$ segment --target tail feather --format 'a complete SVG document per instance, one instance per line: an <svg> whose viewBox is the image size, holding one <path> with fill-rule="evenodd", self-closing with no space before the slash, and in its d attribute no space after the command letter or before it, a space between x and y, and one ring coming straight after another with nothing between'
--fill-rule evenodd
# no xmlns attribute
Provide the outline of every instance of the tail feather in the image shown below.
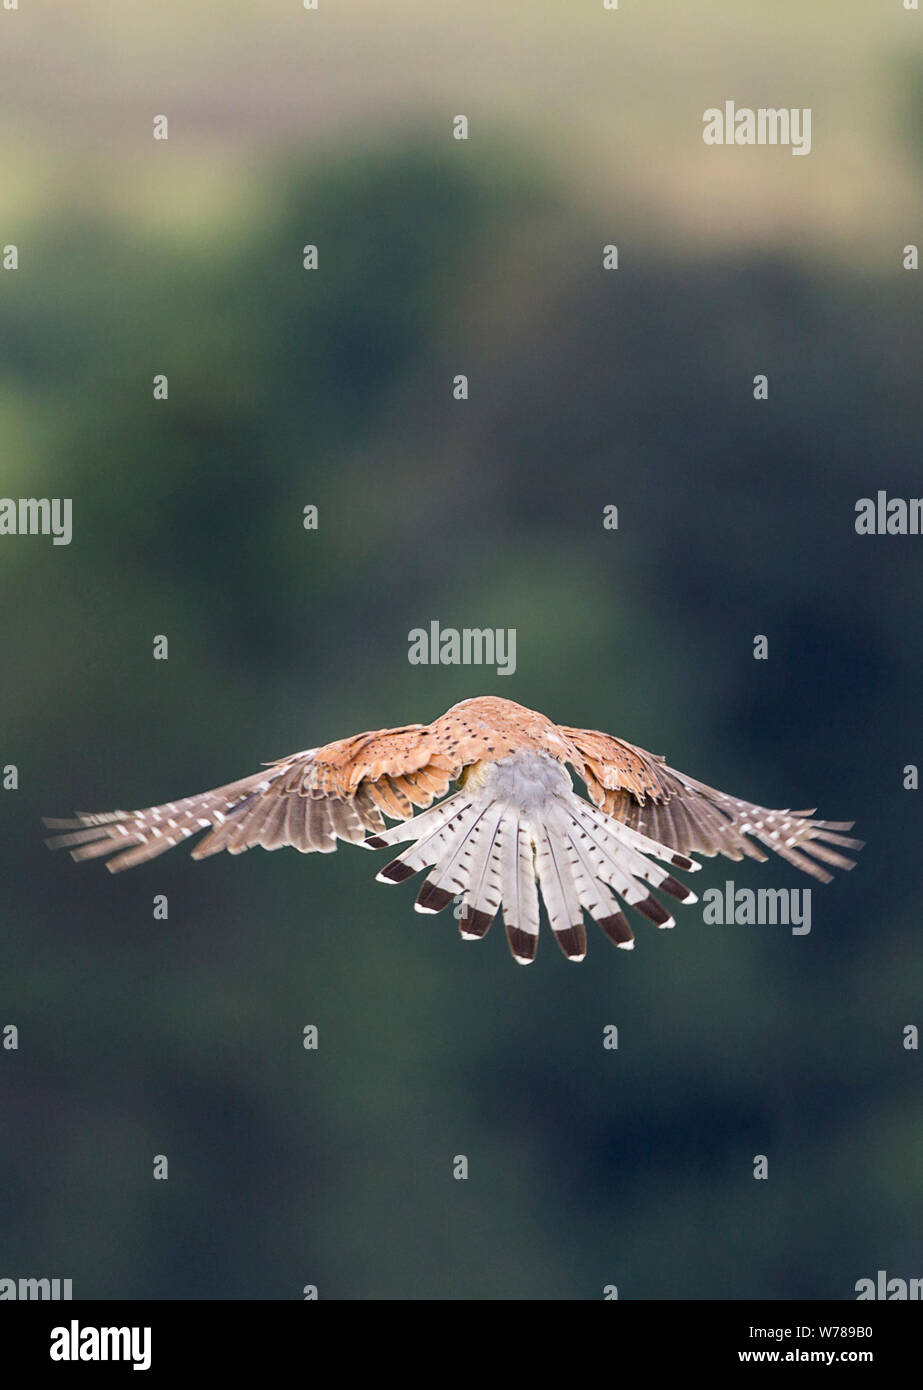
<svg viewBox="0 0 923 1390"><path fill-rule="evenodd" d="M465 899L459 919L459 929L464 939L477 939L485 935L494 919L502 901L504 865L509 852L508 840L510 825L503 809L494 803L479 822L472 837L470 857L464 867L465 877Z"/></svg>
<svg viewBox="0 0 923 1390"><path fill-rule="evenodd" d="M506 820L504 828L506 832L504 845L502 910L509 949L515 961L521 964L529 964L536 956L540 919L539 900L535 864L535 852L528 828L517 815L511 814Z"/></svg>
<svg viewBox="0 0 923 1390"><path fill-rule="evenodd" d="M409 820L397 823L389 828L378 831L363 841L365 847L373 849L396 845L408 841L413 841L422 846L426 837L440 832L457 816L472 807L471 799L465 792L458 792Z"/></svg>
<svg viewBox="0 0 923 1390"><path fill-rule="evenodd" d="M684 900L693 899L695 895L652 862L641 857L632 845L622 843L619 831L594 824L591 818L585 817L579 804L575 806L567 805L566 812L574 824L575 833L585 849L598 877L613 887L620 898L659 926L672 927L675 923L671 915L665 911L643 884L650 883Z"/></svg>
<svg viewBox="0 0 923 1390"><path fill-rule="evenodd" d="M495 802L484 804L483 799L475 809L475 813L452 848L441 857L422 886L415 907L422 912L437 912L460 894L464 894L470 902L472 886L478 892L483 884L488 860L492 853L503 811Z"/></svg>
<svg viewBox="0 0 923 1390"><path fill-rule="evenodd" d="M566 841L552 824L547 822L536 829L536 867L552 930L563 952L572 960L582 960L586 953L587 942L581 907L571 864L566 851Z"/></svg>
<svg viewBox="0 0 923 1390"><path fill-rule="evenodd" d="M585 848L579 829L572 820L558 811L556 818L564 836L572 874L581 905L619 947L630 949L634 946L634 936L620 908L619 903L599 877Z"/></svg>
<svg viewBox="0 0 923 1390"><path fill-rule="evenodd" d="M635 861L639 860L647 868L657 873L663 873L644 856L650 856L687 871L698 871L701 865L684 855L679 854L664 844L606 815L590 804L573 795L568 801L568 807L583 826L596 828L610 842L620 850L635 851Z"/></svg>
<svg viewBox="0 0 923 1390"><path fill-rule="evenodd" d="M410 840L412 844L378 874L379 881L398 882L441 861L445 854L454 848L470 824L475 812L470 800L459 794L408 822L394 826L365 840L363 845L374 849Z"/></svg>

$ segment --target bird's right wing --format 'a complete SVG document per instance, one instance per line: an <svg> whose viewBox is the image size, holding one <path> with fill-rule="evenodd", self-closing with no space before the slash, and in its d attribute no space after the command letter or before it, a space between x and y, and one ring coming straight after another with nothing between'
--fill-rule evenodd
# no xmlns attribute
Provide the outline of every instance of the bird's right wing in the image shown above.
<svg viewBox="0 0 923 1390"><path fill-rule="evenodd" d="M51 848L69 848L75 861L109 856L107 867L114 873L151 859L204 830L210 831L192 853L197 859L225 850L236 854L258 845L270 850L289 845L303 852L332 852L338 839L360 843L367 835L384 829L383 815L395 820L411 817L415 807L426 807L447 792L451 780L460 774L463 763L440 750L445 743L434 736L429 726L414 725L360 734L287 757L244 779L174 802L131 812L81 813L70 819L44 819L47 827L60 832L46 840Z"/></svg>

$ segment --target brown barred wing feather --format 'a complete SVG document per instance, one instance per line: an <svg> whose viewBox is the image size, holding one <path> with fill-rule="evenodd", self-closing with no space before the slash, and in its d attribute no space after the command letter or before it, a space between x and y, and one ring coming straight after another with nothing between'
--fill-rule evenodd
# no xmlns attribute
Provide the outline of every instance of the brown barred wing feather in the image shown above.
<svg viewBox="0 0 923 1390"><path fill-rule="evenodd" d="M184 840L208 830L192 853L197 860L225 850L234 855L256 846L271 850L290 845L302 852L332 852L340 839L360 844L368 834L384 830L384 817L405 820L446 792L462 767L441 752L428 726L414 725L358 735L284 758L243 779L191 797L132 812L79 813L73 819L45 819L47 828L60 832L46 841L53 848L68 848L75 860L107 857L109 870L115 873L154 858Z"/></svg>
<svg viewBox="0 0 923 1390"><path fill-rule="evenodd" d="M813 819L813 811L772 810L726 794L667 766L662 758L600 732L562 728L561 733L573 744L582 767L575 761L574 766L587 785L592 799L605 813L645 835L684 854L766 860L768 849L823 883L831 880L830 868L851 869L855 862L841 851L862 849L863 842L845 835L854 823Z"/></svg>

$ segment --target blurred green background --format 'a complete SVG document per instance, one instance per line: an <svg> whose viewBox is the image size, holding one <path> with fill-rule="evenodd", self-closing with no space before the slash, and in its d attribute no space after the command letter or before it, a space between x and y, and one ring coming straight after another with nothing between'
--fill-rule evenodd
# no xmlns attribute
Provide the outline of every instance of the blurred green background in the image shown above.
<svg viewBox="0 0 923 1390"><path fill-rule="evenodd" d="M625 5L325 5L313 14L292 3L50 7L0 15L0 243L19 245L20 270L0 273L0 493L74 498L73 544L26 537L0 540L0 765L17 764L21 787L0 794L3 903L0 1023L19 1026L19 1051L0 1051L0 1276L72 1277L76 1297L299 1298L304 1284L340 1298L598 1299L609 1283L625 1298L851 1298L861 1277L923 1275L919 1054L902 1048L902 1028L920 1021L920 794L902 789L903 766L921 761L920 537L857 537L857 497L922 494L919 276L901 269L902 247L923 240L923 19L893 3ZM814 892L812 934L797 939L779 927L707 926L693 907L666 934L640 923L634 955L614 952L594 928L583 967L570 967L546 934L531 970L514 967L498 925L480 945L460 943L453 919L412 913L413 885L388 890L373 881L384 860L345 845L332 857L253 853L192 864L182 850L122 877L46 852L39 816L155 804L245 775L269 759L363 729L427 719L477 693L501 693L569 724L610 730L654 750L697 778L771 806L818 806L868 840L855 871ZM724 103L812 106L814 152L704 147L702 110ZM430 622L517 629L517 674L407 664L408 630ZM707 862L695 886L807 887L788 866ZM450 138L456 113L472 122L467 144ZM317 273L300 266L306 242L321 248ZM607 242L621 251L617 274L600 268ZM152 1181L153 1155L169 1156L169 1181ZM769 636L770 660L752 660L754 634ZM169 636L169 662L151 659L156 633ZM769 401L751 399L756 373L769 375ZM753 1181L753 1155L769 1156L769 1181ZM167 113L171 138L154 142L151 120ZM470 376L470 400L451 397L457 372ZM169 375L169 401L151 398L156 373ZM452 1180L454 1155L469 1157L469 1181ZM152 920L154 895L169 896L169 920ZM302 1049L304 1025L318 1025L319 1051ZM321 510L316 534L301 527L307 503ZM605 505L619 506L620 530L602 528ZM618 1025L619 1051L603 1050L605 1025Z"/></svg>

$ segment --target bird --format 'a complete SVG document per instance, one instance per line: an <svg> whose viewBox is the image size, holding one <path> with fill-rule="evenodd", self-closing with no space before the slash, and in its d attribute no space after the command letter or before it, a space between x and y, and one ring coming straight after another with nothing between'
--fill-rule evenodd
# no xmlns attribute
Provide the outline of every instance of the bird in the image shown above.
<svg viewBox="0 0 923 1390"><path fill-rule="evenodd" d="M414 908L428 915L454 904L462 940L480 940L500 913L513 959L524 966L536 959L542 895L551 932L568 960L579 962L587 955L586 913L617 948L633 949L634 935L626 909L664 929L676 921L655 893L690 904L697 896L669 870L694 871L702 867L691 855L765 861L769 849L822 883L832 880L830 868L851 869L856 862L841 851L862 849L864 843L846 835L854 824L813 819L815 811L769 810L709 787L667 765L665 759L607 733L563 726L509 699L487 696L462 700L433 722L360 733L268 763L255 774L206 792L143 810L80 814L70 819L45 818L45 827L59 832L45 841L52 849L67 847L76 861L105 857L112 873L137 865L206 830L191 857L291 846L302 852L332 852L340 839L373 850L407 844L377 875L378 881L397 885L427 869ZM584 784L586 797L575 791L568 766Z"/></svg>

